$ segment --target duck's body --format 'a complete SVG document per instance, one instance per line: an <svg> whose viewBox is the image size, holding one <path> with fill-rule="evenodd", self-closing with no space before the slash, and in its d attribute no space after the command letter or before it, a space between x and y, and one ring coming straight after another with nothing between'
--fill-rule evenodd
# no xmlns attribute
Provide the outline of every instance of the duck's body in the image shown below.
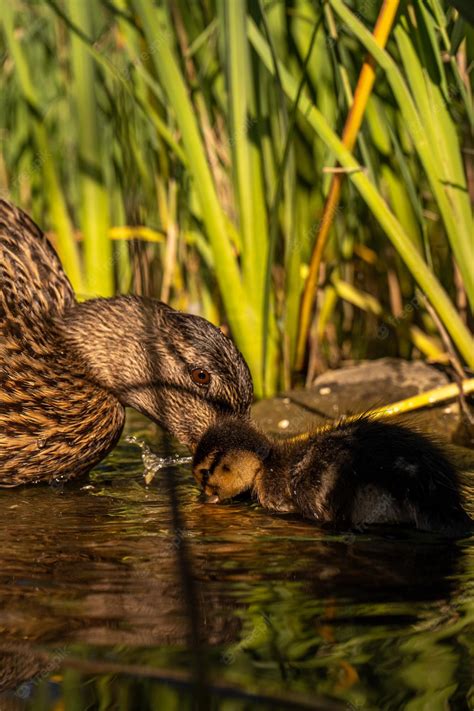
<svg viewBox="0 0 474 711"><path fill-rule="evenodd" d="M359 529L371 524L403 524L446 534L458 534L470 529L472 522L462 507L457 472L440 447L425 436L399 424L363 417L356 419L348 419L313 434L307 440L283 442L272 440L249 424L230 421L215 425L207 432L196 449L193 468L195 476L213 501L222 501L250 489L262 506L273 511L298 513L323 525L341 529L352 528Z"/></svg>
<svg viewBox="0 0 474 711"><path fill-rule="evenodd" d="M77 304L74 293L55 252L47 239L26 214L2 201L0 208L0 485L7 486L80 474L89 470L113 447L121 433L124 421L124 407L110 392L86 382L85 372L64 342L59 326L61 318Z"/></svg>
<svg viewBox="0 0 474 711"><path fill-rule="evenodd" d="M246 418L252 397L251 377L244 360L230 340L204 319L180 313L157 301L138 297L120 297L94 300L79 304L54 250L39 228L20 209L0 200L0 486L13 486L24 483L72 477L88 471L104 457L116 443L123 428L126 404L134 407L168 429L186 444L193 446L207 427L221 415L233 413Z"/></svg>
<svg viewBox="0 0 474 711"><path fill-rule="evenodd" d="M53 355L56 344L49 333L51 339L40 344L44 355L39 355L28 342L20 346L14 339L9 339L7 348L0 357L0 486L5 487L78 476L90 470L113 448L121 434L125 417L124 408L114 396L102 388L91 385L66 353ZM48 359L47 348L52 352Z"/></svg>

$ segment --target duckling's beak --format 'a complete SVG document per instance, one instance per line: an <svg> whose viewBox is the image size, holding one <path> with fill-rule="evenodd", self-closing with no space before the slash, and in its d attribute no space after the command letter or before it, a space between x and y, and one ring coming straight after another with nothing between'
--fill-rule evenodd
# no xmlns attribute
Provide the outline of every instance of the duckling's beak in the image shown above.
<svg viewBox="0 0 474 711"><path fill-rule="evenodd" d="M207 495L204 491L203 494L203 499L205 503L210 504L215 504L220 502L220 501L219 497L215 494Z"/></svg>
<svg viewBox="0 0 474 711"><path fill-rule="evenodd" d="M196 467L193 472L195 478L198 483L202 488L201 499L206 503L210 503L214 504L219 502L219 498L212 488L208 486L208 480L210 473L210 469L205 469L201 467Z"/></svg>
<svg viewBox="0 0 474 711"><path fill-rule="evenodd" d="M207 473L203 473L201 484L203 492L204 499L206 503L218 503L220 500L219 496L216 493L215 487L208 485L208 478L211 470L207 470Z"/></svg>

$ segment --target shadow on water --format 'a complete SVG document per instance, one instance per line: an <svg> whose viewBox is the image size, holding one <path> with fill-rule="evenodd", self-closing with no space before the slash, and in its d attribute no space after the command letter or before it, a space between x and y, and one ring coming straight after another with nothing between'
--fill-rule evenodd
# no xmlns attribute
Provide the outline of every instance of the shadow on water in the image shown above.
<svg viewBox="0 0 474 711"><path fill-rule="evenodd" d="M188 468L176 470L173 490L180 503L179 521L170 505L169 472L164 472L145 488L139 451L125 441L86 481L64 487L42 487L0 491L0 709L127 709L246 708L399 709L473 708L471 688L474 605L472 580L474 539L449 543L431 536L390 529L341 535L329 534L293 517L271 516L248 502L216 507L200 503ZM195 609L195 629L190 628L188 610ZM154 444L161 454L166 448L166 441Z"/></svg>

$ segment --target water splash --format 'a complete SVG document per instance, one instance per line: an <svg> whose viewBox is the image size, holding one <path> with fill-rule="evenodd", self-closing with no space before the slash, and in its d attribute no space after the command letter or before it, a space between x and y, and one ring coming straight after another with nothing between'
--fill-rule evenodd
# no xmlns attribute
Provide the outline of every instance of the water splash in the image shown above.
<svg viewBox="0 0 474 711"><path fill-rule="evenodd" d="M141 450L141 454L144 467L144 471L143 475L145 480L145 484L148 485L152 482L158 472L164 468L178 466L184 464L188 464L192 462L192 456L185 456L175 455L167 457L160 457L154 453L146 442L132 435L126 437L127 442L138 446Z"/></svg>

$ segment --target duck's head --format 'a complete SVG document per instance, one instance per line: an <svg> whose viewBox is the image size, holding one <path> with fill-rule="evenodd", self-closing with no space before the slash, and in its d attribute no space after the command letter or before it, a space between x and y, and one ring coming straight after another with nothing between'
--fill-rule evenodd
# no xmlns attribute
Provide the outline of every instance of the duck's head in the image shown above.
<svg viewBox="0 0 474 711"><path fill-rule="evenodd" d="M193 457L193 474L196 480L208 497L209 502L214 503L235 497L253 487L256 478L263 469L272 449L270 440L247 422L234 418L228 418L211 427L204 435L198 444Z"/></svg>
<svg viewBox="0 0 474 711"><path fill-rule="evenodd" d="M137 297L118 297L113 299L95 299L79 304L67 314L62 324L62 331L65 337L97 383L110 389L124 405L133 407L164 427L193 450L204 432L222 417L230 416L247 419L253 396L252 378L246 362L232 341L221 330L202 318L176 311L156 300Z"/></svg>

